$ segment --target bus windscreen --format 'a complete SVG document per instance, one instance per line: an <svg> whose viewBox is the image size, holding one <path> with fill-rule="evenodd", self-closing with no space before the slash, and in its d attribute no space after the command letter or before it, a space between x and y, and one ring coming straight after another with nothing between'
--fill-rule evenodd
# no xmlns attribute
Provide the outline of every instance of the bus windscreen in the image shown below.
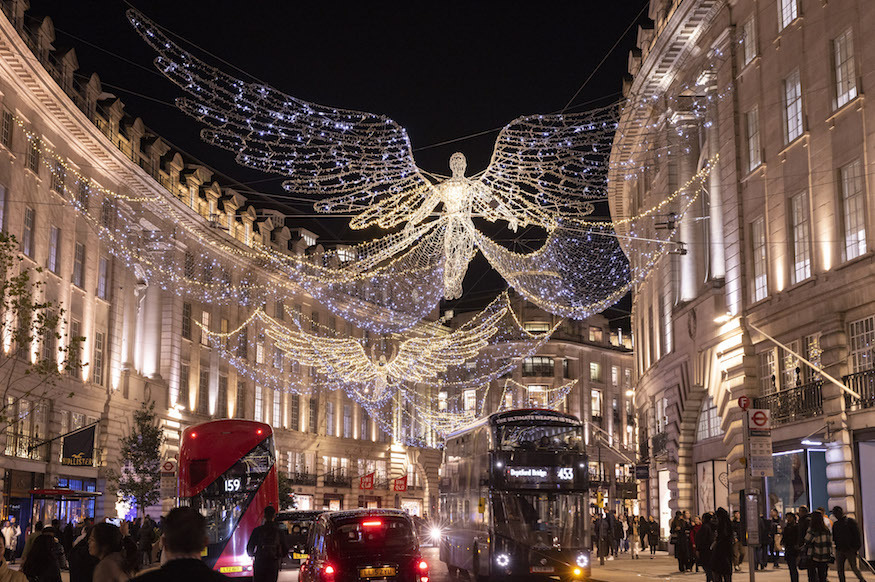
<svg viewBox="0 0 875 582"><path fill-rule="evenodd" d="M493 507L496 534L508 538L533 549L541 549L581 547L583 543L585 514L583 498L580 494L548 493L493 492Z"/></svg>
<svg viewBox="0 0 875 582"><path fill-rule="evenodd" d="M525 424L508 424L503 426L496 427L496 434L497 438L496 449L504 451L516 451L520 450L583 451L583 440L580 426L541 424L537 425Z"/></svg>
<svg viewBox="0 0 875 582"><path fill-rule="evenodd" d="M188 500L190 505L205 517L207 524L208 544L222 544L231 537L241 517L267 476L273 464L272 438L268 438L260 443L205 488L202 492ZM192 461L193 466L198 461Z"/></svg>

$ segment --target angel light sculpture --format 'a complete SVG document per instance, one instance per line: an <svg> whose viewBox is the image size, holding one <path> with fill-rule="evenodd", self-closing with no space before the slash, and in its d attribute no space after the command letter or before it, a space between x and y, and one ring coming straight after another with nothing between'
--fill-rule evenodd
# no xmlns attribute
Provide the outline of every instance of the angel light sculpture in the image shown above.
<svg viewBox="0 0 875 582"><path fill-rule="evenodd" d="M295 265L283 271L334 312L365 327L369 311L380 331L404 330L433 309L438 299L459 297L469 261L478 249L509 284L536 305L563 317L584 318L613 304L641 279L664 252L673 232L666 232L664 240L646 239L631 251L637 254L632 266L618 243L610 221L587 221L596 200L604 200L609 155L619 112L615 106L586 112L523 116L500 130L488 168L472 177L465 177L465 157L457 153L451 157L452 178L441 180L416 166L407 130L386 116L319 105L298 99L264 84L243 81L201 61L169 39L160 28L134 9L127 16L140 35L157 51L156 67L190 96L177 99L177 107L206 126L200 136L209 143L234 152L239 164L284 176L286 190L314 197L317 212L351 215L350 228L403 229L359 247L365 255L353 265L308 275L308 265ZM543 247L523 255L508 251L474 226L474 217L491 222L506 221L512 230L534 225L549 233ZM698 191L692 184L672 209L680 217ZM405 254L418 260L407 270L395 258ZM276 256L273 264L281 270L295 260ZM357 265L381 265L370 271L355 271ZM636 224L625 227L629 237L636 237ZM441 204L437 220L425 222ZM432 260L425 256L428 251L442 254ZM393 264L394 272L388 274L385 264Z"/></svg>

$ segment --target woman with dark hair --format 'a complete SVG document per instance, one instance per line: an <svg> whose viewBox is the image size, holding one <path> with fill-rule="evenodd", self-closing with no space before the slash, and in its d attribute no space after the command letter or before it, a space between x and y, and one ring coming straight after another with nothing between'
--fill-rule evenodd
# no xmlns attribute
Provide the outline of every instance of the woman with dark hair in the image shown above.
<svg viewBox="0 0 875 582"><path fill-rule="evenodd" d="M785 512L785 518L786 522L782 532L782 537L781 542L784 548L784 552L785 560L788 566L790 577L790 582L799 582L797 563L797 556L799 552L799 547L801 543L799 528L796 516L793 512Z"/></svg>
<svg viewBox="0 0 875 582"><path fill-rule="evenodd" d="M659 524L651 514L648 519L647 537L651 555L651 559L653 559L659 543L660 529Z"/></svg>
<svg viewBox="0 0 875 582"><path fill-rule="evenodd" d="M54 547L55 541L53 535L40 533L36 535L27 557L22 566L21 571L31 580L39 580L39 582L61 582L61 575L58 563L55 554Z"/></svg>
<svg viewBox="0 0 875 582"><path fill-rule="evenodd" d="M832 534L825 524L823 514L819 511L812 514L809 529L805 535L803 547L808 559L809 580L813 582L827 582L828 567L833 558Z"/></svg>
<svg viewBox="0 0 875 582"><path fill-rule="evenodd" d="M676 511L675 516L670 525L670 541L674 546L674 555L678 562L678 568L680 572L686 572L689 567L689 526L681 511Z"/></svg>
<svg viewBox="0 0 875 582"><path fill-rule="evenodd" d="M715 582L731 582L733 570L732 550L735 537L734 531L727 510L721 507L715 512L715 524L710 558L711 562L712 577Z"/></svg>
<svg viewBox="0 0 875 582"><path fill-rule="evenodd" d="M93 582L128 582L135 571L136 557L136 550L125 546L121 531L117 526L107 523L99 523L92 528L89 538L89 553L100 560L94 571Z"/></svg>

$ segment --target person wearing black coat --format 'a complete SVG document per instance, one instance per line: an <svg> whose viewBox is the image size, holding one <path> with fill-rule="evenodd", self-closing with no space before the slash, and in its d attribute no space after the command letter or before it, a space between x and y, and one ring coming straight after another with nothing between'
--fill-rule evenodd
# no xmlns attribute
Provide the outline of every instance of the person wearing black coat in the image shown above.
<svg viewBox="0 0 875 582"><path fill-rule="evenodd" d="M714 582L731 582L733 570L732 549L733 541L735 537L728 513L725 509L721 507L715 513L716 518L714 528L714 535L713 548L711 552L711 567Z"/></svg>
<svg viewBox="0 0 875 582"><path fill-rule="evenodd" d="M70 582L91 582L93 578L94 570L99 560L90 554L88 538L89 538L92 525L90 522L83 525L82 534L78 540L73 546L68 559L70 575Z"/></svg>
<svg viewBox="0 0 875 582"><path fill-rule="evenodd" d="M648 524L647 533L648 542L652 560L658 547L660 530L659 525L651 514L648 519L647 526Z"/></svg>
<svg viewBox="0 0 875 582"><path fill-rule="evenodd" d="M163 542L163 565L159 568L143 573L136 578L137 582L230 582L229 578L211 569L201 558L201 551L206 547L207 536L205 519L191 507L179 507L170 511L164 521Z"/></svg>
<svg viewBox="0 0 875 582"><path fill-rule="evenodd" d="M847 517L841 507L835 506L831 512L836 519L832 529L833 539L836 550L836 567L840 582L845 582L845 563L848 563L860 582L865 582L857 563L857 556L862 544L859 526L854 519Z"/></svg>
<svg viewBox="0 0 875 582"><path fill-rule="evenodd" d="M712 515L706 512L702 517L702 522L695 534L694 538L695 542L697 563L703 568L706 576L706 582L713 582L713 575L711 566L712 560L712 552L711 547L714 541L714 533L712 525Z"/></svg>
<svg viewBox="0 0 875 582"><path fill-rule="evenodd" d="M646 518L642 515L638 520L638 532L640 544L641 552L647 547L647 541L650 525Z"/></svg>
<svg viewBox="0 0 875 582"><path fill-rule="evenodd" d="M55 556L55 550L54 546L56 542L53 535L41 533L36 538L28 554L27 558L22 565L21 571L27 576L29 580L37 580L40 582L61 582L61 575L59 566Z"/></svg>
<svg viewBox="0 0 875 582"><path fill-rule="evenodd" d="M788 511L785 515L786 522L782 533L782 537L781 541L784 548L784 554L790 576L790 582L798 582L799 578L797 564L797 560L802 542L802 538L795 514Z"/></svg>

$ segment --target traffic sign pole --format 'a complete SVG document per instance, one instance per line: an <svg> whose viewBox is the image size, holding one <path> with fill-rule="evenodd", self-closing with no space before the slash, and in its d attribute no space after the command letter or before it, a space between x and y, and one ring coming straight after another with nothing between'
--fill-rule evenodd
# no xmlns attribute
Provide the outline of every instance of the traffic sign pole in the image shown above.
<svg viewBox="0 0 875 582"><path fill-rule="evenodd" d="M749 505L751 500L750 496L752 492L752 480L750 466L750 454L749 415L746 409L743 409L743 415L744 449L745 461L744 471L745 479L745 495L748 496L745 501L746 514L746 528L749 533L753 529L749 519L750 511ZM748 535L747 552L749 571L749 578L750 582L755 582L755 575L756 567L754 546L750 535ZM757 520L753 525L756 530L758 538L759 524ZM757 507L753 513L758 517L758 502ZM758 500L758 496L753 498ZM741 398L738 403L741 404Z"/></svg>

